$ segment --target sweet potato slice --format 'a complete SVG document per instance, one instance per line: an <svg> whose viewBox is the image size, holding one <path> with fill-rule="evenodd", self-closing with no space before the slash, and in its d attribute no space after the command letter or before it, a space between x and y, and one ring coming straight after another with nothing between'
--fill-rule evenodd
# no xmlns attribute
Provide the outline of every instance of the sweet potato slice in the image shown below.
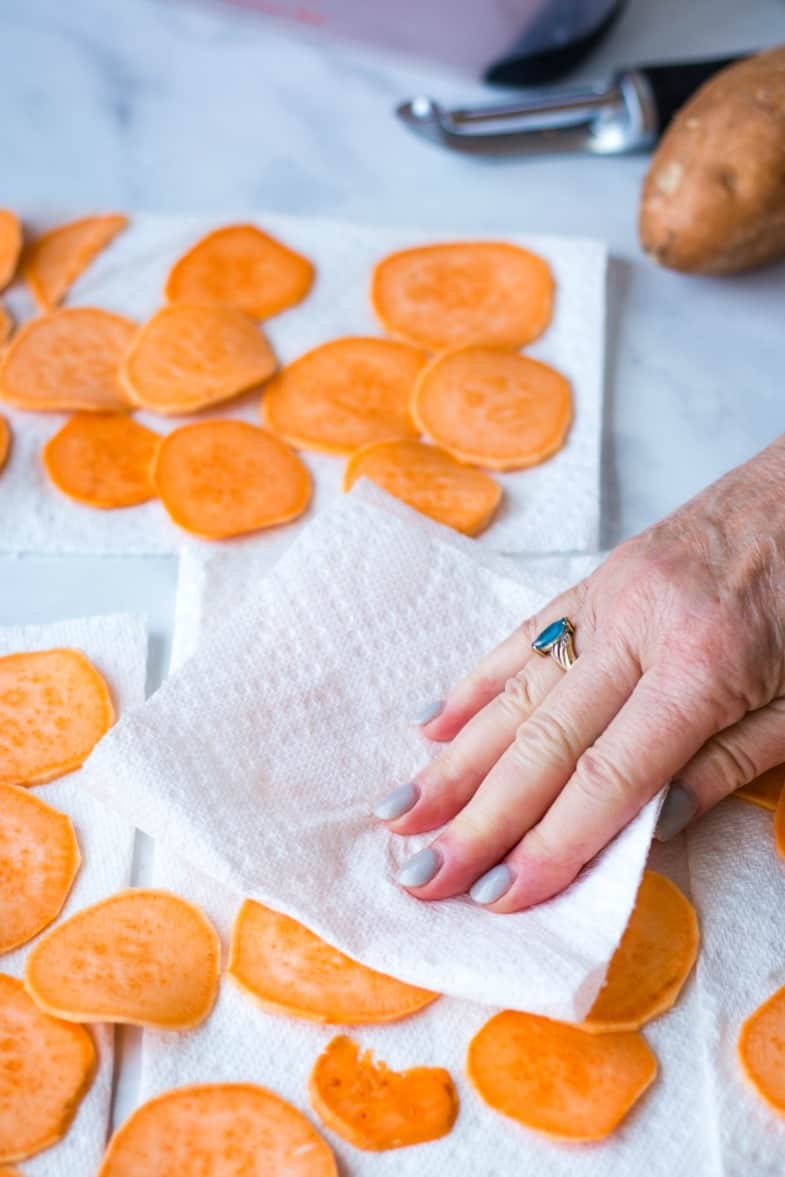
<svg viewBox="0 0 785 1177"><path fill-rule="evenodd" d="M765 772L751 782L735 791L732 795L740 800L746 801L768 810L774 811L785 786L785 765L778 765Z"/></svg>
<svg viewBox="0 0 785 1177"><path fill-rule="evenodd" d="M301 1112L272 1092L250 1083L199 1084L171 1090L148 1101L134 1112L113 1136L96 1177L185 1177L186 1173L206 1177L256 1177L337 1177L338 1172L332 1149Z"/></svg>
<svg viewBox="0 0 785 1177"><path fill-rule="evenodd" d="M775 845L780 855L785 859L785 790L783 790L780 795L774 819Z"/></svg>
<svg viewBox="0 0 785 1177"><path fill-rule="evenodd" d="M6 288L11 282L15 276L23 242L23 230L20 220L13 211L6 209L0 209L0 291Z"/></svg>
<svg viewBox="0 0 785 1177"><path fill-rule="evenodd" d="M182 427L172 432L159 445L153 470L155 488L172 520L187 531L206 539L224 539L290 521L305 512L311 497L311 479L307 467L284 443L264 430L238 420L211 420Z"/></svg>
<svg viewBox="0 0 785 1177"><path fill-rule="evenodd" d="M31 411L113 411L127 409L129 402L117 378L121 362L137 327L130 319L96 308L80 307L56 311L28 322L13 338L0 361L0 400L20 409Z"/></svg>
<svg viewBox="0 0 785 1177"><path fill-rule="evenodd" d="M174 1030L188 1029L201 1023L209 1014L217 994L220 963L220 941L211 924L199 909L168 891L133 889L120 892L77 913L48 932L31 950L26 961L25 986L42 1010L69 1021L129 1023Z"/></svg>
<svg viewBox="0 0 785 1177"><path fill-rule="evenodd" d="M69 497L81 503L98 508L110 509L138 504L156 496L152 478L152 465L160 439L158 434L140 425L126 414L76 414L45 444L42 455L45 468L50 479L56 487Z"/></svg>
<svg viewBox="0 0 785 1177"><path fill-rule="evenodd" d="M358 449L348 461L344 477L344 490L348 491L359 478L367 477L388 492L427 516L468 535L477 536L489 525L502 497L502 488L487 474L460 463L445 451L418 441L402 439L382 442Z"/></svg>
<svg viewBox="0 0 785 1177"><path fill-rule="evenodd" d="M0 473L7 461L10 452L12 436L10 426L5 418L0 415Z"/></svg>
<svg viewBox="0 0 785 1177"><path fill-rule="evenodd" d="M302 301L311 289L315 269L309 260L252 224L234 224L217 229L203 237L175 263L167 278L165 292L166 301L211 306L233 306L258 319L267 319Z"/></svg>
<svg viewBox="0 0 785 1177"><path fill-rule="evenodd" d="M44 783L79 767L115 719L109 687L94 665L79 650L56 648L51 650L24 652L0 657L0 784L30 785Z"/></svg>
<svg viewBox="0 0 785 1177"><path fill-rule="evenodd" d="M518 246L502 242L461 242L426 246L396 252L382 259L374 269L371 288L371 304L383 327L393 335L434 352L471 345L518 349L540 336L552 317L554 281L546 260Z"/></svg>
<svg viewBox="0 0 785 1177"><path fill-rule="evenodd" d="M434 1001L439 995L377 972L349 958L293 919L252 900L245 900L237 915L232 934L228 975L265 1009L328 1024L353 1024L387 1022L407 1017Z"/></svg>
<svg viewBox="0 0 785 1177"><path fill-rule="evenodd" d="M572 393L569 381L551 366L528 357L480 347L467 347L443 354L426 367L418 379L412 399L412 415L419 429L457 459L498 470L518 469L539 463L556 453L563 445L573 417Z"/></svg>
<svg viewBox="0 0 785 1177"><path fill-rule="evenodd" d="M742 1025L738 1045L738 1050L743 1072L764 1101L779 1114L785 1115L785 985L770 997L750 1015Z"/></svg>
<svg viewBox="0 0 785 1177"><path fill-rule="evenodd" d="M49 230L31 242L23 258L23 276L40 308L49 311L60 303L76 280L95 258L127 225L128 219L118 213L80 219Z"/></svg>
<svg viewBox="0 0 785 1177"><path fill-rule="evenodd" d="M176 304L160 309L142 327L127 354L121 372L121 381L132 403L153 412L168 416L188 414L232 398L267 380L275 370L277 362L269 343L256 322L245 312L228 307L204 307Z"/></svg>
<svg viewBox="0 0 785 1177"><path fill-rule="evenodd" d="M93 1077L96 1060L95 1050L89 1033L84 1027L69 1025L42 1012L25 991L22 981L0 973L0 1163L20 1160L31 1156L59 1141L66 1132Z"/></svg>
<svg viewBox="0 0 785 1177"><path fill-rule="evenodd" d="M658 1074L657 1060L642 1035L636 1032L614 1032L595 1036L576 1026L525 1013L505 1011L489 1019L470 1042L467 1059L467 1076L484 1101L497 1111L554 1138L579 1142L601 1140L614 1130Z"/></svg>
<svg viewBox="0 0 785 1177"><path fill-rule="evenodd" d="M440 1138L450 1132L458 1113L458 1096L448 1070L435 1067L414 1067L398 1073L381 1061L375 1062L369 1050L361 1055L357 1044L345 1035L332 1040L316 1061L309 1079L310 1105L325 1125L353 1145L366 1151L384 1151Z"/></svg>
<svg viewBox="0 0 785 1177"><path fill-rule="evenodd" d="M77 839L69 816L54 809L26 790L10 785L0 785L0 953L4 953L29 941L57 917L69 892L81 861Z"/></svg>
<svg viewBox="0 0 785 1177"><path fill-rule="evenodd" d="M404 343L364 337L345 337L330 341L306 353L275 376L264 389L261 403L263 420L267 427L294 446L330 453L349 454L359 447L389 438L418 437L418 431L410 416L409 405L416 378L429 359L425 353Z"/></svg>
<svg viewBox="0 0 785 1177"><path fill-rule="evenodd" d="M695 962L700 936L696 912L689 900L668 878L652 871L645 871L628 925L610 964L604 984L583 1024L586 1030L597 1033L636 1029L673 1006Z"/></svg>

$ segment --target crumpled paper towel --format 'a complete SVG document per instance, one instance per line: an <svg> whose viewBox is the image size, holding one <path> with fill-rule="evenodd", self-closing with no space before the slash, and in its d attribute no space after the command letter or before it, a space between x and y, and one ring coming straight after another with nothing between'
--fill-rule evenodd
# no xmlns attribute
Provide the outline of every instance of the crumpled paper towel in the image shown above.
<svg viewBox="0 0 785 1177"><path fill-rule="evenodd" d="M144 700L147 645L146 627L141 619L125 615L110 615L43 625L0 628L0 654L65 646L81 649L107 678L117 714L121 716ZM36 795L55 808L69 814L75 826L83 861L63 912L63 918L130 884L134 836L134 828L84 788L82 773L78 771L35 789ZM114 1051L112 1026L91 1027L98 1054L98 1071L64 1140L22 1165L26 1177L74 1177L95 1172L103 1152L109 1128ZM21 977L27 952L34 941L0 958L0 971Z"/></svg>
<svg viewBox="0 0 785 1177"><path fill-rule="evenodd" d="M425 701L442 695L482 654L560 587L531 583L503 559L476 561L476 546L404 510L385 510L354 493L319 516L263 580L252 599L207 635L198 653L143 706L120 721L91 755L85 775L89 788L142 829L230 888L285 910L355 958L408 981L488 1004L504 1004L569 1019L580 1019L590 1006L629 916L659 807L651 802L565 893L533 910L509 916L490 915L464 898L423 905L393 883L395 868L426 839L397 839L368 816L374 798L412 775L428 752L409 718Z"/></svg>
<svg viewBox="0 0 785 1177"><path fill-rule="evenodd" d="M362 1153L323 1128L347 1177L506 1177L523 1172L552 1177L622 1177L645 1172L648 1177L720 1177L710 1164L711 1150L699 1129L704 1099L695 984L690 981L675 1011L645 1030L663 1068L654 1088L611 1140L598 1146L576 1147L548 1140L485 1108L463 1074L468 1040L495 1010L446 997L414 1017L396 1024L353 1028L352 1036L389 1064L402 1068L414 1065L447 1066L458 1089L462 1110L450 1136L423 1146L380 1154ZM140 1102L174 1086L206 1080L253 1081L266 1085L312 1116L307 1103L307 1079L315 1058L341 1027L325 1027L263 1011L226 979L211 1018L187 1035L144 1032ZM185 553L181 562L172 659L175 666L187 659L231 607L253 595L275 559L267 554L225 550ZM159 845L153 865L153 885L181 893L206 911L227 945L241 896L220 886ZM543 597L547 595L551 577L574 583L590 572L599 558L563 556L526 560L525 575L532 585L544 580ZM683 837L666 846L654 845L650 864L690 892Z"/></svg>
<svg viewBox="0 0 785 1177"><path fill-rule="evenodd" d="M163 285L170 266L195 240L217 225L239 220L255 222L315 260L319 278L306 302L264 324L280 360L285 363L321 342L346 334L382 334L369 305L368 284L372 265L387 252L410 244L479 234L455 231L438 234L416 230L357 225L260 212L222 217L134 215L128 228L98 257L72 289L68 305L96 305L143 320L161 305ZM597 544L604 338L606 248L601 242L578 238L533 236L511 232L506 238L542 252L552 265L558 290L553 321L544 336L526 352L559 367L572 379L575 399L575 420L563 451L542 465L498 476L505 489L505 505L480 542L497 550L563 551L593 549ZM139 553L176 551L182 544L204 545L174 526L157 500L121 511L101 512L68 500L49 483L40 460L41 447L66 419L63 415L25 413L0 405L12 424L14 443L0 489L3 513L0 541L2 550ZM327 455L303 454L315 480L311 515L340 494L345 460ZM217 407L213 415L237 417L259 424L258 392ZM32 302L20 283L8 295L9 306L20 321L32 313ZM164 433L192 418L167 419L139 413L139 420ZM240 542L252 545L266 543L266 532ZM52 222L52 217L32 220L34 230ZM299 520L284 531L294 537L303 525Z"/></svg>

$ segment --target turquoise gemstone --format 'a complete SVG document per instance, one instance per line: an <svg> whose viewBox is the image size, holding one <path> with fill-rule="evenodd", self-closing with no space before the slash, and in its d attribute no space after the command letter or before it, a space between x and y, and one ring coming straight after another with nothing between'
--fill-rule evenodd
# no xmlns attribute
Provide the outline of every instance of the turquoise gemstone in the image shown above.
<svg viewBox="0 0 785 1177"><path fill-rule="evenodd" d="M532 648L537 652L547 653L566 632L568 623L566 618L562 618L546 627L537 637L532 644Z"/></svg>

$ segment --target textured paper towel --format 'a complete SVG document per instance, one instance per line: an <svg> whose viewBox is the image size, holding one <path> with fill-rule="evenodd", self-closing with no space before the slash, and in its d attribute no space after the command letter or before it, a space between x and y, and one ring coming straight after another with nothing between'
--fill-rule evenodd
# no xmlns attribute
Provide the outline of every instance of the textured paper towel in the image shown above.
<svg viewBox="0 0 785 1177"><path fill-rule="evenodd" d="M116 710L120 716L143 701L145 692L146 630L142 620L118 614L43 625L0 628L0 654L65 646L81 649L104 674L110 686ZM62 914L67 916L130 883L134 828L85 789L80 771L35 789L41 799L72 817L82 854L82 864ZM99 1060L98 1071L66 1137L57 1146L22 1164L27 1177L74 1177L95 1172L104 1148L109 1124L113 1063L113 1036L111 1026L92 1027ZM21 977L30 943L0 958L0 971Z"/></svg>
<svg viewBox="0 0 785 1177"><path fill-rule="evenodd" d="M714 1177L706 1163L705 1139L697 1129L703 1099L694 984L690 983L675 1011L645 1031L663 1067L656 1086L615 1137L598 1147L578 1148L548 1141L487 1110L464 1078L465 1049L471 1036L494 1010L447 997L415 1017L394 1025L352 1028L353 1036L393 1066L447 1065L459 1090L462 1111L449 1137L421 1147L379 1155L360 1153L331 1132L325 1132L338 1155L344 1177L443 1177L489 1177L525 1173L547 1174L551 1177L619 1177L645 1171L648 1177ZM227 979L210 1020L189 1035L144 1033L141 1100L174 1086L208 1079L251 1080L267 1085L307 1112L307 1078L314 1059L339 1028L322 1027L262 1011ZM188 553L181 566L173 652L175 666L187 658L236 601L252 593L265 571L259 553ZM154 884L180 893L205 908L226 942L241 899L158 846L153 869ZM555 577L574 583L592 569L597 557L546 557L525 562L525 574L532 583ZM683 838L666 847L653 847L652 864L689 890Z"/></svg>
<svg viewBox="0 0 785 1177"><path fill-rule="evenodd" d="M598 489L604 355L605 245L578 238L535 237L510 234L508 238L541 251L552 265L559 288L554 319L545 336L527 351L561 368L574 383L575 421L564 450L541 466L499 477L506 491L505 506L481 542L498 550L578 550L596 548L599 507ZM0 524L0 547L8 551L167 552L194 541L172 524L158 501L119 511L100 512L67 500L45 479L39 450L64 419L56 414L26 414L3 407L14 430L14 448L0 484L3 518ZM439 237L431 233L299 219L271 213L248 216L312 258L319 268L318 280L306 303L271 320L266 326L281 362L288 362L308 348L340 334L381 333L370 309L367 291L372 264L389 250ZM195 240L218 223L215 218L138 216L76 283L68 302L75 305L96 304L142 320L159 307L165 275L174 260ZM304 457L314 474L315 494L311 513L340 493L344 459L308 454ZM259 422L257 393L216 409L217 414ZM30 300L19 285L9 295L10 306L20 320L30 313ZM180 422L140 414L140 419L160 431L167 431ZM266 543L267 534L241 541L246 544ZM295 522L284 534L295 535L302 525Z"/></svg>
<svg viewBox="0 0 785 1177"><path fill-rule="evenodd" d="M372 799L417 770L427 752L408 718L423 701L438 696L542 600L543 585L534 586L498 557L493 568L474 559L475 545L436 527L422 527L413 512L385 510L352 494L318 517L261 583L254 597L209 635L199 651L149 702L118 724L89 759L86 775L91 788L146 832L187 855L195 866L232 888L282 908L361 961L419 984L490 1004L502 1003L573 1019L587 1011L627 920L656 819L657 805L652 802L566 893L531 911L497 918L462 898L426 906L397 889L391 877L399 863L424 841L395 838L368 817Z"/></svg>

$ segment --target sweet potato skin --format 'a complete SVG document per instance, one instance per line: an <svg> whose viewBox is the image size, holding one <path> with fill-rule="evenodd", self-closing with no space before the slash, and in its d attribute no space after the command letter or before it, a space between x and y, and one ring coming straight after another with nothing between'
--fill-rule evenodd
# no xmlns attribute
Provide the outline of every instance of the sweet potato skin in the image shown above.
<svg viewBox="0 0 785 1177"><path fill-rule="evenodd" d="M639 218L639 236L644 251L659 264L681 272L722 275L755 268L785 256L785 45L727 67L703 85L677 115L663 137L644 181Z"/></svg>

